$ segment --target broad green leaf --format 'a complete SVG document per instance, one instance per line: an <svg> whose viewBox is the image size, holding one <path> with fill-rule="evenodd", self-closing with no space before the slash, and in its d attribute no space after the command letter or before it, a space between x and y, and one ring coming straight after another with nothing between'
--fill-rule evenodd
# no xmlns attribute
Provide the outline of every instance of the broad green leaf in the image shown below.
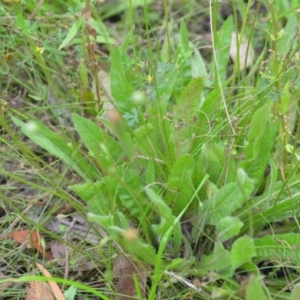
<svg viewBox="0 0 300 300"><path fill-rule="evenodd" d="M256 255L254 242L251 238L247 236L244 236L236 240L232 246L231 255L231 260L233 269L235 269L239 267L245 263L251 261L252 258Z"/></svg>
<svg viewBox="0 0 300 300"><path fill-rule="evenodd" d="M293 45L292 42L295 37L295 36L297 33L298 16L294 14L291 18L288 18L287 23L284 29L284 33L282 37L279 39L278 44L278 49L280 49L282 51L290 51L290 47ZM282 52L282 56L283 55L286 53ZM298 44L294 44L294 48L296 45Z"/></svg>
<svg viewBox="0 0 300 300"><path fill-rule="evenodd" d="M196 266L199 269L201 269L207 274L211 271L223 272L231 269L231 260L230 255L228 252L223 246L221 242L217 242L215 246L214 252L208 256L204 255L201 260Z"/></svg>
<svg viewBox="0 0 300 300"><path fill-rule="evenodd" d="M203 88L203 82L202 78L197 78L190 81L190 82L181 94L173 107L173 128L172 132L171 139L175 146L175 156L178 157L184 154L188 153L190 146L193 142L193 136L196 136L198 130L197 123L201 104L203 100L202 96Z"/></svg>
<svg viewBox="0 0 300 300"><path fill-rule="evenodd" d="M87 202L89 211L95 214L100 215L106 215L113 211L115 207L114 205L114 201L112 201L111 197L107 191L109 187L108 188L107 179L102 181L95 182L89 182L81 184L70 186L68 187L72 190L75 191L78 196L83 200Z"/></svg>
<svg viewBox="0 0 300 300"><path fill-rule="evenodd" d="M251 216L251 220L246 220L249 218L241 218L245 225L242 231L247 232L251 223L258 232L266 224L272 222L277 222L286 219L295 217L295 211L298 211L300 206L300 196L298 192L296 195L292 195L292 197L288 196L281 202L277 203L276 205L264 210L265 205L261 210L264 212L256 213ZM265 203L269 202L269 198L265 198ZM249 215L246 210L243 215Z"/></svg>
<svg viewBox="0 0 300 300"><path fill-rule="evenodd" d="M185 64L189 70L191 66L189 59L192 53L191 46L190 48L188 37L188 30L185 23L183 19L181 20L180 33L180 42L176 49L175 60L177 65L184 68Z"/></svg>
<svg viewBox="0 0 300 300"><path fill-rule="evenodd" d="M82 17L78 19L73 23L73 24L68 32L67 36L65 38L59 47L58 50L60 50L68 45L76 35L80 28L82 27L83 23L83 17Z"/></svg>
<svg viewBox="0 0 300 300"><path fill-rule="evenodd" d="M248 144L245 149L246 156L244 161L240 163L240 167L242 167L250 177L254 179L256 185L260 182L264 173L270 154L272 147L273 140L272 135L271 124L270 119L271 113L269 104L266 104L255 112L252 118L250 130L248 134L247 141Z"/></svg>
<svg viewBox="0 0 300 300"><path fill-rule="evenodd" d="M291 105L292 98L291 100L290 85L288 81L285 86L282 88L281 95L281 100L276 107L279 113L283 114L287 114L290 109Z"/></svg>
<svg viewBox="0 0 300 300"><path fill-rule="evenodd" d="M204 100L200 108L200 111L198 115L198 122L194 125L198 128L196 135L199 136L204 137L200 139L197 139L198 143L195 146L194 152L197 153L201 151L202 149L202 145L209 140L211 139L209 138L204 138L206 137L210 137L210 134L212 129L211 124L211 120L214 120L217 112L221 97L221 94L219 89L215 89L208 94L209 95L204 95Z"/></svg>
<svg viewBox="0 0 300 300"><path fill-rule="evenodd" d="M206 174L207 174L206 169L206 164L203 158L199 155L198 155L194 157L196 161L195 164L194 175L194 179L195 185L196 185L201 182L201 181ZM203 187L201 191L200 189L199 196L203 199L209 198L207 196L207 193L205 187ZM210 180L209 182L211 182Z"/></svg>
<svg viewBox="0 0 300 300"><path fill-rule="evenodd" d="M203 143L201 155L203 163L205 164L205 168L207 173L210 177L210 181L219 186L222 181L222 175L224 171L224 167L226 164L226 159L225 155L224 146L223 144L217 144L213 145L209 143L205 143L204 145Z"/></svg>
<svg viewBox="0 0 300 300"><path fill-rule="evenodd" d="M31 120L25 123L14 117L11 118L16 125L21 127L21 131L26 135L34 142L46 150L51 154L61 159L77 172L82 178L86 180L93 179L100 179L100 175L97 169L83 158L78 150L74 148L63 139L54 132L44 125L36 120Z"/></svg>
<svg viewBox="0 0 300 300"><path fill-rule="evenodd" d="M181 43L183 46L184 52L186 53L186 57L189 57L191 54L191 49L189 43L188 34L188 30L186 25L183 18L182 20L181 18L180 31Z"/></svg>
<svg viewBox="0 0 300 300"><path fill-rule="evenodd" d="M104 176L100 182L71 186L71 189L75 191L80 197L88 202L89 211L95 213L93 214L105 215L119 210L126 211L128 217L132 217L137 219L141 222L146 219L151 212L148 208L148 203L142 191L142 179L139 175L139 173L134 167L134 166L130 164L124 167L119 167L118 174L114 174L111 176Z"/></svg>
<svg viewBox="0 0 300 300"><path fill-rule="evenodd" d="M115 149L122 149L121 151L123 155L121 156L124 158L129 157L127 158L132 157L136 155L137 147L135 143L131 133L126 123L123 119L117 122L112 122L108 120L103 117L100 117L99 120L106 128L110 133L114 135L117 140L118 145ZM113 152L113 148L109 150ZM114 147L113 144L112 147Z"/></svg>
<svg viewBox="0 0 300 300"><path fill-rule="evenodd" d="M113 167L121 158L123 154L123 151L120 146L118 142L106 132L93 122L76 114L72 114L72 118L75 128L79 134L82 140L88 149L90 155L94 157L99 164L102 171L106 173L108 169Z"/></svg>
<svg viewBox="0 0 300 300"><path fill-rule="evenodd" d="M194 78L201 77L205 77L206 80L208 80L207 78L207 74L206 65L204 60L202 56L200 51L198 51L197 47L193 44L191 44L191 46L193 50L193 54L191 58L192 77Z"/></svg>
<svg viewBox="0 0 300 300"><path fill-rule="evenodd" d="M99 190L100 190L103 183L102 181L98 181L96 182L86 182L86 183L69 186L69 190L70 189L76 192L77 195L83 200L87 202L88 201L92 199L97 192Z"/></svg>
<svg viewBox="0 0 300 300"><path fill-rule="evenodd" d="M156 174L163 177L165 172L164 167L166 159L167 160L166 156L166 151L162 151L161 142L156 139L155 133L154 129L150 123L146 125L142 126L134 131L135 141L138 146L140 157L139 155L141 167L145 164L146 166L146 185L152 184L156 182ZM158 185L154 189L158 188Z"/></svg>
<svg viewBox="0 0 300 300"><path fill-rule="evenodd" d="M273 194L276 187L278 172L278 168L276 163L271 157L269 160L270 169L270 173L267 178L265 188L263 195L264 196L266 197L267 201L265 201L264 206L264 210L269 207L271 199L272 199L272 194Z"/></svg>
<svg viewBox="0 0 300 300"><path fill-rule="evenodd" d="M299 300L300 298L300 283L298 283L294 285L291 296L290 300Z"/></svg>
<svg viewBox="0 0 300 300"><path fill-rule="evenodd" d="M236 173L237 165L235 161L234 156L232 153L227 153L228 157L227 158L227 164L226 169L224 173L224 183L228 183L233 182L237 180L236 176L238 175Z"/></svg>
<svg viewBox="0 0 300 300"><path fill-rule="evenodd" d="M87 202L88 211L100 216L105 216L109 213L112 213L113 209L115 209L116 205L114 207L113 203L115 202L111 201L111 199L106 197L106 195L105 191L103 191L105 188L103 185L100 190L92 197L92 199Z"/></svg>
<svg viewBox="0 0 300 300"><path fill-rule="evenodd" d="M143 217L146 218L148 205L147 207L146 201L142 193L142 179L139 174L138 170L136 170L132 164L126 167L121 178L121 183L117 184L114 192L116 195L119 203L124 210L125 207L130 215L141 220Z"/></svg>
<svg viewBox="0 0 300 300"><path fill-rule="evenodd" d="M110 214L105 215L105 216L92 213L93 212L89 212L87 216L89 221L99 224L107 233L110 233L110 227L113 226L114 226L114 219L112 215Z"/></svg>
<svg viewBox="0 0 300 300"><path fill-rule="evenodd" d="M155 265L157 257L155 250L153 246L144 242L139 238L132 240L130 240L125 238L124 237L123 242L124 245L131 255L133 255L143 261L153 266Z"/></svg>
<svg viewBox="0 0 300 300"><path fill-rule="evenodd" d="M173 211L176 216L183 210L190 201L194 193L194 190L192 177L194 170L195 164L194 160L192 156L186 154L178 158L173 166L169 176L165 198L166 203L171 207Z"/></svg>
<svg viewBox="0 0 300 300"><path fill-rule="evenodd" d="M200 118L202 118L205 123L206 123L212 119L215 115L219 105L220 101L221 94L219 89L214 89L207 95L205 95L205 98L203 103L201 107L201 111L199 117Z"/></svg>
<svg viewBox="0 0 300 300"><path fill-rule="evenodd" d="M195 258L188 260L185 258L176 258L171 261L171 262L166 264L165 269L166 270L170 270L174 271L183 272L190 270L192 266L193 266L195 262Z"/></svg>
<svg viewBox="0 0 300 300"><path fill-rule="evenodd" d="M264 129L265 125L268 125L270 121L271 113L271 106L268 104L265 105L257 109L257 111L253 114L250 126L250 130L248 134L248 142L250 143L254 141L257 136L261 134L261 130ZM256 148L252 148L250 147L248 150L246 147L246 151L253 155L256 158L258 158L259 153Z"/></svg>
<svg viewBox="0 0 300 300"><path fill-rule="evenodd" d="M260 261L265 260L270 260L275 258L283 262L289 262L289 264L294 264L299 266L300 262L300 251L299 247L300 243L300 235L297 233L291 233L287 234L278 234L273 236L269 235L254 240L256 252L257 256Z"/></svg>
<svg viewBox="0 0 300 300"><path fill-rule="evenodd" d="M154 91L153 96L154 100L157 101L162 113L166 113L167 109L167 107L169 104L170 99L174 90L174 86L178 77L178 70L175 64L169 64L163 65L165 64L160 63L157 68L155 82L156 86L156 90Z"/></svg>
<svg viewBox="0 0 300 300"><path fill-rule="evenodd" d="M67 300L74 300L77 292L77 287L73 286L70 286L69 288L64 291L64 295L66 299Z"/></svg>
<svg viewBox="0 0 300 300"><path fill-rule="evenodd" d="M261 275L260 270L260 269L257 265L257 264L251 261L247 261L249 262L243 263L243 265L241 267L243 271L248 272L248 273L253 274L257 276Z"/></svg>
<svg viewBox="0 0 300 300"><path fill-rule="evenodd" d="M122 43L119 47L120 53L122 57L126 57L125 56L127 53L128 48L132 40L132 36L131 32L128 32L124 37Z"/></svg>
<svg viewBox="0 0 300 300"><path fill-rule="evenodd" d="M79 63L79 68L78 66L79 73L79 77L80 89L83 90L88 90L89 88L89 84L88 69L84 60L80 60ZM82 99L80 100L84 100L86 99Z"/></svg>
<svg viewBox="0 0 300 300"><path fill-rule="evenodd" d="M195 118L198 116L201 105L204 100L203 97L203 78L196 78L192 79L185 89L182 92L176 103L173 107L173 118L176 120L181 119L187 122L191 122Z"/></svg>
<svg viewBox="0 0 300 300"><path fill-rule="evenodd" d="M117 47L113 47L111 51L111 66L110 71L111 91L112 95L115 100L115 104L118 109L122 114L126 112L130 111L131 105L130 100L132 94L134 90L130 83L129 83L125 74L122 57L120 51Z"/></svg>
<svg viewBox="0 0 300 300"><path fill-rule="evenodd" d="M163 163L169 167L172 166L175 159L174 154L174 146L170 138L171 133L172 129L172 120L165 117L165 115L160 113L158 106L153 106L147 110L150 115L147 123L152 125L153 129L150 134L147 138L153 144L154 148L152 152L159 154L159 156L163 161ZM141 134L140 137L141 138L144 136ZM143 132L141 129L141 133ZM144 130L145 134L146 130ZM139 131L139 129L136 130Z"/></svg>
<svg viewBox="0 0 300 300"><path fill-rule="evenodd" d="M218 72L220 81L225 82L229 59L229 50L230 48L233 29L233 21L232 16L229 16L223 24L220 30L217 34L214 35L215 41L216 61L212 64L213 68L212 67L213 72L212 73ZM216 79L217 77L215 74L214 78Z"/></svg>
<svg viewBox="0 0 300 300"><path fill-rule="evenodd" d="M151 123L147 123L147 124L142 126L138 128L134 131L135 140L142 155L146 155L146 157L153 158L158 158L160 157L159 152L160 152L156 145L155 140L153 134L154 129Z"/></svg>
<svg viewBox="0 0 300 300"><path fill-rule="evenodd" d="M220 219L230 215L239 208L247 201L248 201L254 189L253 181L248 177L242 169L238 170L237 182L228 183L215 193L215 195L204 203L204 209L207 213L204 215L206 224L217 225Z"/></svg>
<svg viewBox="0 0 300 300"><path fill-rule="evenodd" d="M251 216L251 220L249 220L249 208L245 207L245 209L241 212L239 214L240 219L244 222L244 227L242 228L242 232L248 232L250 224L259 232L262 227L266 224L270 222L275 222L295 216L295 211L298 211L300 206L300 194L299 190L300 178L300 173L289 178L289 180L284 182L279 180L275 185L271 194L265 193L260 196L252 198L252 208L261 213L256 213Z"/></svg>
<svg viewBox="0 0 300 300"><path fill-rule="evenodd" d="M266 287L264 285L261 278L255 276L251 276L251 277L248 284L246 292L246 300L271 300L271 298Z"/></svg>
<svg viewBox="0 0 300 300"><path fill-rule="evenodd" d="M172 210L159 195L154 192L150 187L145 189L147 195L151 201L155 205L152 209L156 212L160 219L160 223L157 225L152 225L152 227L158 236L158 239L161 240L168 232L173 227L172 238L171 238L173 245L176 255L179 255L182 235L179 221L176 222L176 217L173 215Z"/></svg>
<svg viewBox="0 0 300 300"><path fill-rule="evenodd" d="M146 186L148 186L154 183L155 183L155 168L153 160L149 160L147 164L146 173L145 180L146 178Z"/></svg>
<svg viewBox="0 0 300 300"><path fill-rule="evenodd" d="M153 246L144 242L138 235L138 231L134 232L129 226L129 224L127 221L127 228L123 228L113 225L108 227L108 231L113 238L118 241L122 246L124 248L132 255L145 262L153 266L155 265L157 258L156 252ZM89 219L96 222L101 223L105 222L104 217L99 217L89 214ZM126 224L126 218L123 213L119 212L119 218L124 220ZM107 222L106 227L109 223L108 219Z"/></svg>
<svg viewBox="0 0 300 300"><path fill-rule="evenodd" d="M120 223L119 227L120 225L121 230L126 229L126 230L130 229L130 224L127 216L126 216L122 213L124 212L118 211L115 212L116 216L116 220L117 218L119 225Z"/></svg>
<svg viewBox="0 0 300 300"><path fill-rule="evenodd" d="M240 230L243 225L243 224L237 217L233 217L227 216L223 218L217 223L218 236L221 241L225 241L239 234Z"/></svg>

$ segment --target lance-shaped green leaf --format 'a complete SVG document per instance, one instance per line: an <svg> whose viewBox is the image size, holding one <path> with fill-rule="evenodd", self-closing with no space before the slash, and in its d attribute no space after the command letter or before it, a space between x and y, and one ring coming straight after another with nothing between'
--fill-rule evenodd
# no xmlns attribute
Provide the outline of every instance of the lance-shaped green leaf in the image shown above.
<svg viewBox="0 0 300 300"><path fill-rule="evenodd" d="M218 237L219 237L221 241L225 241L239 234L239 232L243 224L237 217L236 217L227 216L223 218L217 223Z"/></svg>
<svg viewBox="0 0 300 300"><path fill-rule="evenodd" d="M210 177L210 181L217 185L222 180L221 176L227 159L225 155L224 146L223 144L215 144L213 145L209 143L205 143L202 147L201 157L205 168Z"/></svg>
<svg viewBox="0 0 300 300"><path fill-rule="evenodd" d="M278 234L275 236L268 235L261 238L258 238L254 240L257 257L258 257L260 261L273 259L275 256L277 260L286 261L298 265L300 264L300 251L299 247L300 243L300 237L298 233L290 233L288 234Z"/></svg>
<svg viewBox="0 0 300 300"><path fill-rule="evenodd" d="M146 187L146 193L149 198L154 205L154 209L157 213L160 218L160 223L157 225L151 225L160 240L166 235L171 228L173 228L172 236L171 238L175 252L178 256L179 254L181 239L182 235L180 225L178 221L176 221L176 216L173 215L172 210L159 195L155 193L152 189Z"/></svg>
<svg viewBox="0 0 300 300"><path fill-rule="evenodd" d="M206 274L211 271L226 272L230 272L231 270L231 260L230 255L228 252L224 247L221 242L217 242L213 253L209 255L204 255L200 262L197 266L198 269L204 269L202 270L206 272L203 274Z"/></svg>
<svg viewBox="0 0 300 300"><path fill-rule="evenodd" d="M86 183L69 186L70 189L76 192L76 193L80 198L88 203L88 210L94 214L105 216L114 211L115 207L115 203L109 194L107 190L112 188L107 185L111 183L115 186L115 182L108 182L107 177L103 177L105 178L101 181L93 182L86 182Z"/></svg>
<svg viewBox="0 0 300 300"><path fill-rule="evenodd" d="M233 269L235 269L239 267L245 263L250 262L252 258L256 255L254 242L251 238L247 236L243 236L235 241L232 247L231 254L231 260Z"/></svg>
<svg viewBox="0 0 300 300"><path fill-rule="evenodd" d="M75 149L62 138L43 124L36 120L31 120L26 123L21 121L13 116L12 118L13 122L18 126L20 126L22 132L38 145L40 146L56 157L61 159L77 172L82 178L86 180L93 179L100 179L100 175L97 169L86 160L85 160L77 149Z"/></svg>
<svg viewBox="0 0 300 300"><path fill-rule="evenodd" d="M141 154L152 158L158 158L159 156L159 150L157 147L153 132L155 130L154 129L151 123L147 123L147 124L142 126L138 128L134 131L135 140Z"/></svg>
<svg viewBox="0 0 300 300"><path fill-rule="evenodd" d="M175 145L176 157L188 153L190 146L193 141L193 135L197 135L197 124L199 112L203 101L202 95L203 91L203 78L196 78L191 81L183 91L176 102L175 106L173 108L173 112L174 128L172 132L171 139Z"/></svg>
<svg viewBox="0 0 300 300"><path fill-rule="evenodd" d="M91 121L76 114L72 114L72 118L74 125L82 140L88 149L91 156L93 156L99 164L102 170L105 171L113 166L122 158L123 152L118 142L104 130L99 127L98 125Z"/></svg>
<svg viewBox="0 0 300 300"><path fill-rule="evenodd" d="M127 79L124 69L122 56L119 49L115 46L111 51L111 67L110 71L111 91L112 95L115 100L115 103L118 109L122 114L129 111L131 107L130 102L131 96L134 90L130 83Z"/></svg>
<svg viewBox="0 0 300 300"><path fill-rule="evenodd" d="M300 299L300 283L297 283L294 287L292 291L292 292L290 300L296 300Z"/></svg>
<svg viewBox="0 0 300 300"><path fill-rule="evenodd" d="M186 206L190 201L194 193L194 190L192 176L194 171L195 165L194 160L192 156L186 154L178 158L171 170L169 178L167 185L167 190L165 198L166 203L172 208L175 215L178 215Z"/></svg>
<svg viewBox="0 0 300 300"><path fill-rule="evenodd" d="M166 110L170 100L171 96L174 91L174 86L178 77L178 71L177 67L173 64L168 64L164 65L160 63L158 66L156 74L156 90L155 90L153 95L154 99L159 101L158 104L163 113L166 113Z"/></svg>
<svg viewBox="0 0 300 300"><path fill-rule="evenodd" d="M227 71L228 67L229 55L229 51L231 43L231 39L233 30L233 20L231 16L223 23L223 24L218 34L214 34L215 44L216 57L216 61L213 61L212 68L212 73L218 72L220 81L223 82L225 81Z"/></svg>
<svg viewBox="0 0 300 300"><path fill-rule="evenodd" d="M246 300L270 300L272 299L270 295L269 294L268 290L265 286L262 280L263 279L256 276L251 276L251 277L248 284L246 292Z"/></svg>
<svg viewBox="0 0 300 300"><path fill-rule="evenodd" d="M206 211L205 218L205 222L212 225L217 225L221 219L225 217L230 215L244 204L248 200L254 189L253 182L242 169L238 169L237 182L228 183L215 193L215 195L204 203L204 211Z"/></svg>
<svg viewBox="0 0 300 300"><path fill-rule="evenodd" d="M67 36L65 38L59 47L58 50L60 50L68 45L73 39L76 35L79 30L83 24L83 18L78 18L73 24L68 32Z"/></svg>
<svg viewBox="0 0 300 300"><path fill-rule="evenodd" d="M173 117L176 119L182 119L188 122L193 120L192 119L198 116L201 105L203 101L202 97L203 89L203 78L195 78L197 79L192 79L185 89L183 91L176 102L175 106L173 108Z"/></svg>
<svg viewBox="0 0 300 300"><path fill-rule="evenodd" d="M246 156L244 161L240 163L240 167L242 167L250 177L254 179L256 185L260 182L264 173L269 157L273 142L271 126L270 117L271 116L270 105L266 104L255 112L252 118L250 132L249 130L247 141L247 145L245 149Z"/></svg>

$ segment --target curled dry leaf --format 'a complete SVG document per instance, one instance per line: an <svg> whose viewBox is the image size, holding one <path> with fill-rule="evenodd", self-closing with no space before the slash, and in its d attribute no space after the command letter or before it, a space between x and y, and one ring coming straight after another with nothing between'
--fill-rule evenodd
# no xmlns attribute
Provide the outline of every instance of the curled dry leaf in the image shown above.
<svg viewBox="0 0 300 300"><path fill-rule="evenodd" d="M239 43L239 49L237 46L237 39L241 40L239 35L238 37L234 31L232 34L230 50L230 56L233 61L237 61L237 55L239 55L239 61L240 71L242 71L246 68L250 67L252 65L254 58L254 52L253 48L251 44L248 46L249 42L246 38L243 38Z"/></svg>
<svg viewBox="0 0 300 300"><path fill-rule="evenodd" d="M134 278L135 277L143 294L144 298L146 293L146 288L147 274L150 268L135 261L131 259L121 255L115 259L113 267L113 272L114 278L118 280L115 286L117 292L121 295L118 299L122 300L126 300L133 299L132 297L136 295L136 291L135 287Z"/></svg>
<svg viewBox="0 0 300 300"><path fill-rule="evenodd" d="M55 300L55 298L48 284L45 282L44 282L35 281L30 283L30 287L27 294L26 299L27 300Z"/></svg>
<svg viewBox="0 0 300 300"><path fill-rule="evenodd" d="M50 260L53 258L52 257L51 253L45 251L42 241L42 237L38 231L34 230L32 231L27 229L27 230L14 231L13 233L3 238L12 238L20 244L22 244L26 243L26 247L36 249L40 254L44 255L46 260Z"/></svg>

